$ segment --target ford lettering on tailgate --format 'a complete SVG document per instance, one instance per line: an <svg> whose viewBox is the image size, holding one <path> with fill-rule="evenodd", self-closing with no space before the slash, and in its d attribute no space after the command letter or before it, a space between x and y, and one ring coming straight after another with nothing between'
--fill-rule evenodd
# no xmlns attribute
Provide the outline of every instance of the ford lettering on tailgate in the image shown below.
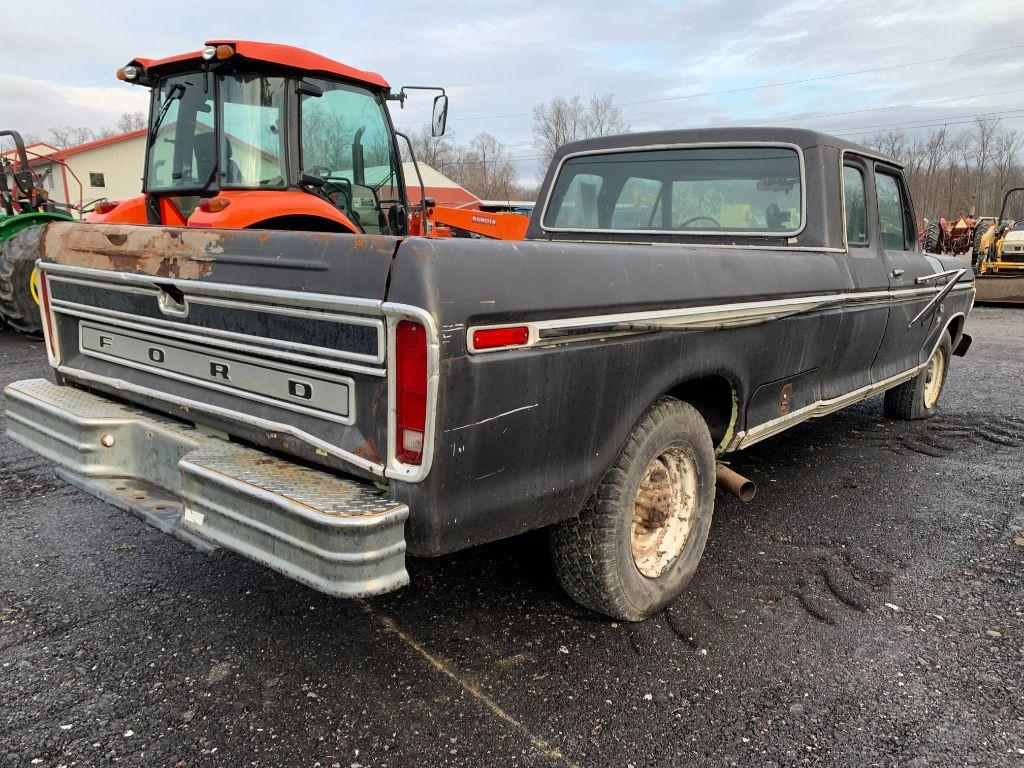
<svg viewBox="0 0 1024 768"><path fill-rule="evenodd" d="M240 356L202 346L114 328L88 322L81 322L79 345L83 354L213 389L230 392L250 399L330 419L345 424L352 423L352 382L350 378Z"/></svg>

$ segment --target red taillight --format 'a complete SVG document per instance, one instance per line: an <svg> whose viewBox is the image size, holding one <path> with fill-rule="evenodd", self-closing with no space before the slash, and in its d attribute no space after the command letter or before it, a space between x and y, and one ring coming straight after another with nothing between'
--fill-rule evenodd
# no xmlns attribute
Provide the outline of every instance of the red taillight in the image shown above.
<svg viewBox="0 0 1024 768"><path fill-rule="evenodd" d="M46 275L40 271L39 278L39 287L40 309L45 330L45 338L50 357L56 359L56 341L51 321L50 302L48 291L48 281Z"/></svg>
<svg viewBox="0 0 1024 768"><path fill-rule="evenodd" d="M427 339L425 327L417 323L403 320L396 328L395 344L396 440L396 456L401 463L418 466L422 461L427 407Z"/></svg>
<svg viewBox="0 0 1024 768"><path fill-rule="evenodd" d="M473 349L478 350L519 346L526 344L529 339L529 329L526 325L513 327L497 328L478 330L473 333Z"/></svg>
<svg viewBox="0 0 1024 768"><path fill-rule="evenodd" d="M96 214L107 214L114 210L118 205L120 201L100 201L95 204L93 209Z"/></svg>
<svg viewBox="0 0 1024 768"><path fill-rule="evenodd" d="M218 197L205 198L200 201L198 207L201 211L209 213L216 213L222 211L231 204L230 198Z"/></svg>

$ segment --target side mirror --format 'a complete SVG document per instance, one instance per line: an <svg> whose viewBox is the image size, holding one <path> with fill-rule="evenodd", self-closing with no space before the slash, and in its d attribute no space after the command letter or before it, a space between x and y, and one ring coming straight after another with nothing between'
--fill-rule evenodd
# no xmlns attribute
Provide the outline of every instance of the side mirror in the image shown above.
<svg viewBox="0 0 1024 768"><path fill-rule="evenodd" d="M433 103L432 126L432 136L437 137L441 136L445 133L448 108L448 97L444 94L436 96Z"/></svg>

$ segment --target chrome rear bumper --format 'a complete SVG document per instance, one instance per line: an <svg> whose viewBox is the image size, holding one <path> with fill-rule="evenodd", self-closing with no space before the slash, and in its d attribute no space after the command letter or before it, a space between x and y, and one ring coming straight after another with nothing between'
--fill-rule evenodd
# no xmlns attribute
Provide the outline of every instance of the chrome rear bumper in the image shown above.
<svg viewBox="0 0 1024 768"><path fill-rule="evenodd" d="M314 469L199 431L190 425L75 388L37 379L11 383L5 390L9 437L60 465L57 473L69 482L200 549L210 551L219 546L252 559L329 595L359 597L392 591L408 583L405 561L404 523L409 513L407 505L392 500L372 485Z"/></svg>

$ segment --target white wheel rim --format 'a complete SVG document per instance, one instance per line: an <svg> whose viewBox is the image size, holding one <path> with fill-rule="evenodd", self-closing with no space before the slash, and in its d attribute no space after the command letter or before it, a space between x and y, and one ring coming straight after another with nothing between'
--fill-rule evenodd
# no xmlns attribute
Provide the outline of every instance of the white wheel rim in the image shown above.
<svg viewBox="0 0 1024 768"><path fill-rule="evenodd" d="M636 568L646 578L658 578L668 570L680 556L690 536L697 507L697 467L689 453L680 447L670 446L648 464L635 496L631 532L631 551Z"/></svg>
<svg viewBox="0 0 1024 768"><path fill-rule="evenodd" d="M940 346L935 351L930 359L927 367L924 391L924 404L927 409L933 408L937 401L942 388L946 365L944 352Z"/></svg>

